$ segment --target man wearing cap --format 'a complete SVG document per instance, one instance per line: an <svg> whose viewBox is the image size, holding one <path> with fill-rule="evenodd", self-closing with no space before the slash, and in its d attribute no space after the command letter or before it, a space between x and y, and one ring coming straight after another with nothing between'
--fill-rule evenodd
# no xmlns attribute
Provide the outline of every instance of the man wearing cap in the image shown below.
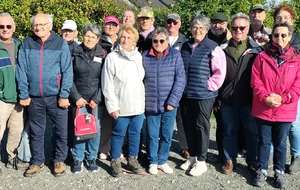
<svg viewBox="0 0 300 190"><path fill-rule="evenodd" d="M62 38L66 40L69 46L70 51L74 50L79 44L75 39L77 37L78 33L77 28L77 24L72 20L65 20L63 24L61 29L62 31Z"/></svg>
<svg viewBox="0 0 300 190"><path fill-rule="evenodd" d="M137 16L138 17L137 22L139 26L139 30L138 28L139 34L139 39L137 43L137 47L139 48L139 51L143 51L151 48L152 42L151 37L151 33L154 29L154 25L153 25L155 20L153 11L151 7L147 6L141 8L140 11Z"/></svg>
<svg viewBox="0 0 300 190"><path fill-rule="evenodd" d="M211 27L209 31L208 32L208 38L214 41L219 45L226 42L227 41L231 38L231 35L227 28L228 22L228 17L227 15L223 13L217 12L210 18L211 22Z"/></svg>
<svg viewBox="0 0 300 190"><path fill-rule="evenodd" d="M129 10L125 10L122 15L122 23L123 25L128 24L126 25L134 26L135 22L135 16L133 11Z"/></svg>
<svg viewBox="0 0 300 190"><path fill-rule="evenodd" d="M114 47L116 42L117 42L117 34L119 31L119 23L120 25L118 18L114 16L106 16L103 22L103 33L99 42L107 52L107 54L111 52Z"/></svg>
<svg viewBox="0 0 300 190"><path fill-rule="evenodd" d="M271 34L272 30L273 29L267 28L263 25L263 21L264 21L266 17L265 8L260 4L255 4L251 6L249 14L249 19L250 17L251 22L248 35L249 36L255 40L256 42L262 46L269 41L269 35Z"/></svg>
<svg viewBox="0 0 300 190"><path fill-rule="evenodd" d="M181 20L180 16L176 13L169 13L166 18L165 21L165 26L169 33L169 45L174 48L180 51L182 44L188 40L185 35L179 32L179 30L181 26ZM189 158L190 156L188 151L188 147L186 138L182 122L181 113L180 107L179 109L178 107L176 118L177 131L178 133L177 135L180 149L181 149L182 156L185 158Z"/></svg>
<svg viewBox="0 0 300 190"><path fill-rule="evenodd" d="M210 18L211 22L211 27L209 31L208 32L208 38L214 41L219 45L226 42L227 41L231 38L231 34L229 30L227 29L228 21L228 17L227 15L223 13L217 12ZM216 101L214 105L213 112L216 119L217 126L216 133L216 139L218 151L218 154L219 160L223 161L224 155L222 142L223 138L222 122L220 110L219 100L217 98Z"/></svg>

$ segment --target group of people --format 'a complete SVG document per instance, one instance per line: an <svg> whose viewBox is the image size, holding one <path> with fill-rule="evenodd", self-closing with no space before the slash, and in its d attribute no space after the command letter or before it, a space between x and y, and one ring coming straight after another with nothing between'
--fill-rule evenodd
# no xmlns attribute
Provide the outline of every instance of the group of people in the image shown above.
<svg viewBox="0 0 300 190"><path fill-rule="evenodd" d="M286 149L286 138L290 139L292 158L288 173L298 173L300 165L300 117L298 101L300 94L300 58L298 53L300 49L300 37L292 30L295 14L290 6L280 6L274 10L274 25L272 29L267 28L262 24L266 16L264 7L260 3L250 7L249 14L239 13L232 16L229 30L227 26L229 21L227 14L217 12L209 18L203 14L197 12L190 22L191 39L180 33L181 19L177 13L169 13L165 20L165 27L154 27L155 18L152 9L148 6L141 8L137 16L138 30L134 28L135 16L131 10L125 10L122 16L122 25L116 16L106 16L101 27L91 24L84 25L82 34L83 40L80 44L75 39L78 33L76 23L72 20L66 20L62 27L62 39L52 29L53 19L51 15L40 13L31 18L33 35L20 42L12 36L16 26L11 16L7 13L0 13L0 105L0 140L5 129L9 129L7 146L8 158L8 168L14 161L23 162L16 158L16 149L19 144L24 124L23 119L23 108L26 109L26 120L30 128L30 144L31 156L30 165L24 175L31 178L43 169L45 160L44 149L44 133L46 125L46 116L49 115L53 125L53 150L54 176L65 175L65 160L70 150L74 162L72 169L73 174L82 172L84 163L91 172L98 172L97 158L104 159L111 155L111 175L118 178L122 173L123 145L127 146L127 167L134 173L144 172L138 160L142 130L145 118L146 147L149 164L148 173L155 175L160 170L169 174L174 172L167 162L171 145L175 119L177 124L179 145L183 156L188 159L179 167L193 176L199 176L208 170L206 163L210 132L210 117L213 109L217 124L216 137L220 159L223 163L222 172L229 175L233 172L239 148L239 128L245 137L247 168L254 174L254 186L262 186L267 177L267 169L273 166L276 186L282 188L288 187L285 177ZM98 130L97 137L78 141L74 136L74 119L78 113L91 113L95 117Z"/></svg>

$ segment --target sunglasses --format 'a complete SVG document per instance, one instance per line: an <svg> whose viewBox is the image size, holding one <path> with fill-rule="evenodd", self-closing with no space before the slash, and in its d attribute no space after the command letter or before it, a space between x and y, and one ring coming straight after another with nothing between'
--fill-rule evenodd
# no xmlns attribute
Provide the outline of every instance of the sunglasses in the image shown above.
<svg viewBox="0 0 300 190"><path fill-rule="evenodd" d="M159 39L161 40L155 39L153 39L153 43L157 44L159 41L161 45L162 44L166 41L163 39Z"/></svg>
<svg viewBox="0 0 300 190"><path fill-rule="evenodd" d="M0 29L4 29L6 26L7 29L11 29L12 27L12 25L0 25Z"/></svg>
<svg viewBox="0 0 300 190"><path fill-rule="evenodd" d="M167 20L167 24L169 24L173 23L173 25L177 25L178 23L178 21L172 20Z"/></svg>
<svg viewBox="0 0 300 190"><path fill-rule="evenodd" d="M282 39L283 39L287 37L287 34L273 34L274 39L275 38L279 38L280 35Z"/></svg>
<svg viewBox="0 0 300 190"><path fill-rule="evenodd" d="M247 27L248 26L244 26L236 27L238 26L233 26L230 28L234 31L237 31L239 28L241 32L242 31L246 29Z"/></svg>

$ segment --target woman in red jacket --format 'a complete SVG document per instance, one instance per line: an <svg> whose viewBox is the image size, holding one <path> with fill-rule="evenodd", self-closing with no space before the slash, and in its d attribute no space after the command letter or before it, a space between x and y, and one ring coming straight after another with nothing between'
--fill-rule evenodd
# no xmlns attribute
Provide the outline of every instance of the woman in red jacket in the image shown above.
<svg viewBox="0 0 300 190"><path fill-rule="evenodd" d="M268 161L271 142L273 142L274 148L274 174L276 186L280 188L287 188L287 182L284 175L286 159L286 142L289 130L291 126L291 122L295 121L296 117L298 101L300 93L300 57L292 46L289 45L293 31L293 27L287 23L282 23L278 24L275 24L272 31L272 36L273 42L269 44L266 49L257 56L254 62L252 69L251 85L254 94L253 98L252 115L256 118L259 136L258 160L259 168L256 176L253 182L255 186L262 186L267 177Z"/></svg>

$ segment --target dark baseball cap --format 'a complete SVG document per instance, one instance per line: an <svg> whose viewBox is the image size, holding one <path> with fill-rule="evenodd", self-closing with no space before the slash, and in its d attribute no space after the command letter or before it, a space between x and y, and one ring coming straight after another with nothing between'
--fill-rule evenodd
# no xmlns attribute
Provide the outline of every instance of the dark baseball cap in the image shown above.
<svg viewBox="0 0 300 190"><path fill-rule="evenodd" d="M261 4L255 4L251 6L250 11L257 10L261 10L265 11L265 9L263 5Z"/></svg>
<svg viewBox="0 0 300 190"><path fill-rule="evenodd" d="M227 15L223 13L218 12L216 13L215 14L211 16L210 20L213 21L222 21L222 22L226 21L227 23L228 19L228 16Z"/></svg>

